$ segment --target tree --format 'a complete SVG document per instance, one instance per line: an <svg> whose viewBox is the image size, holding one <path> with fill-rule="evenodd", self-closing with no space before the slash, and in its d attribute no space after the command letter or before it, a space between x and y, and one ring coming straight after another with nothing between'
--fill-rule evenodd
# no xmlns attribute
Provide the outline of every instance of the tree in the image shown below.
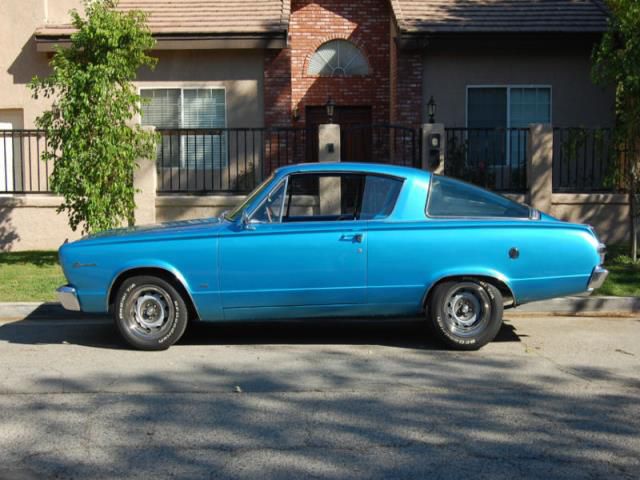
<svg viewBox="0 0 640 480"><path fill-rule="evenodd" d="M620 149L621 156L616 163L613 178L614 183L623 187L629 195L631 235L631 257L637 262L637 239L638 195L640 191L640 2L636 0L607 0L610 13L609 28L593 52L593 67L592 74L595 82L602 85L614 85L616 97L616 124L614 132L616 144Z"/></svg>
<svg viewBox="0 0 640 480"><path fill-rule="evenodd" d="M41 96L53 99L52 107L36 120L36 125L47 134L47 148L43 155L44 161L53 161L54 167L50 183L53 191L65 197L57 212L68 211L70 227L75 231L82 224L82 232L93 232L116 227L126 223L133 224L134 198L133 174L139 158L150 158L155 154L156 136L133 124L133 118L140 113L140 98L132 82L139 68L145 66L154 67L156 60L146 54L155 44L141 11L117 11L117 0L94 0L85 2L84 17L74 10L71 14L76 33L71 36L71 45L67 48L58 48L51 61L52 74L45 78L34 77L30 84L34 98Z"/></svg>

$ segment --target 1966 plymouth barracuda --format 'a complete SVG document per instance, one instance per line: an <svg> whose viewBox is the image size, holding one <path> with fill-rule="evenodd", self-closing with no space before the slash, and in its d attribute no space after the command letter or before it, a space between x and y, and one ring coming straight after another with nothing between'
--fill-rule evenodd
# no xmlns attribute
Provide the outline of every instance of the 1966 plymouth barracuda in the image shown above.
<svg viewBox="0 0 640 480"><path fill-rule="evenodd" d="M276 171L236 208L221 217L107 231L61 246L58 256L69 284L57 290L64 308L89 312L113 312L118 330L129 344L142 350L164 350L179 340L190 321L247 321L297 318L423 316L436 335L451 348L470 350L480 348L495 337L502 324L503 309L533 301L591 291L602 284L608 273L602 266L605 249L590 226L562 222L529 207L463 182L412 168L376 164L326 163L287 166Z"/></svg>

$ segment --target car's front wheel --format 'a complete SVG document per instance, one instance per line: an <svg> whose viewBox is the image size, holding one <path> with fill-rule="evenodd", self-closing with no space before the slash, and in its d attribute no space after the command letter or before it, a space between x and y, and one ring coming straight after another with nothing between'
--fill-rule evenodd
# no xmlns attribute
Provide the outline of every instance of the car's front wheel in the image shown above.
<svg viewBox="0 0 640 480"><path fill-rule="evenodd" d="M428 310L427 315L433 329L440 339L451 348L462 350L477 350L494 339L502 325L503 307L503 299L499 289L488 283L471 279L462 281L446 281L439 284L435 287Z"/></svg>
<svg viewBox="0 0 640 480"><path fill-rule="evenodd" d="M125 280L119 288L114 308L114 314L116 326L127 343L135 348L143 350L163 350L167 349L181 338L186 328L188 321L188 310L184 300L179 292L168 282L160 278L151 276L136 276Z"/></svg>

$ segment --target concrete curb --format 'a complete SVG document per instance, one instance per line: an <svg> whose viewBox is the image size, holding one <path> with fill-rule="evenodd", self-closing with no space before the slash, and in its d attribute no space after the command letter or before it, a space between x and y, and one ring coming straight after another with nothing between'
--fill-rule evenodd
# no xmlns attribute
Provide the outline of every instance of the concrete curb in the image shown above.
<svg viewBox="0 0 640 480"><path fill-rule="evenodd" d="M640 313L640 297L591 296L587 297L576 296L578 297L564 297L538 302L534 302L520 306L510 312L527 314L532 313L540 313L566 315L593 314L631 314Z"/></svg>
<svg viewBox="0 0 640 480"><path fill-rule="evenodd" d="M44 303L38 302L17 302L15 303L0 303L0 319L49 319L53 320L62 319L72 319L92 317L104 317L104 315L88 314L80 312L74 312L65 310L60 303L54 302L48 302Z"/></svg>
<svg viewBox="0 0 640 480"><path fill-rule="evenodd" d="M628 297L595 296L591 297L565 297L539 302L529 303L512 310L508 310L509 314L518 314L529 315L538 313L543 314L571 315L592 314L606 315L635 314L640 314L640 297ZM34 302L18 302L16 303L0 303L0 319L66 319L107 317L104 315L65 311L59 303L51 302L44 303Z"/></svg>

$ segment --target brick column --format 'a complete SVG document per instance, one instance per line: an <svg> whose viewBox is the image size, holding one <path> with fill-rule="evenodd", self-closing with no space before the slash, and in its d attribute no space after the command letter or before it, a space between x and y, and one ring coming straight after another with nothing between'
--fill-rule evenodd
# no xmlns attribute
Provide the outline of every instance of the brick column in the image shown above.
<svg viewBox="0 0 640 480"><path fill-rule="evenodd" d="M549 124L531 124L529 127L529 137L527 157L527 181L529 193L529 201L531 206L544 212L550 212L552 204L552 194L553 190L552 183L553 141L553 127Z"/></svg>
<svg viewBox="0 0 640 480"><path fill-rule="evenodd" d="M139 159L137 168L134 171L134 187L136 191L134 195L135 206L134 217L136 225L152 224L156 223L156 209L157 171L156 158L150 159ZM146 126L142 128L146 131L154 132L155 128Z"/></svg>

